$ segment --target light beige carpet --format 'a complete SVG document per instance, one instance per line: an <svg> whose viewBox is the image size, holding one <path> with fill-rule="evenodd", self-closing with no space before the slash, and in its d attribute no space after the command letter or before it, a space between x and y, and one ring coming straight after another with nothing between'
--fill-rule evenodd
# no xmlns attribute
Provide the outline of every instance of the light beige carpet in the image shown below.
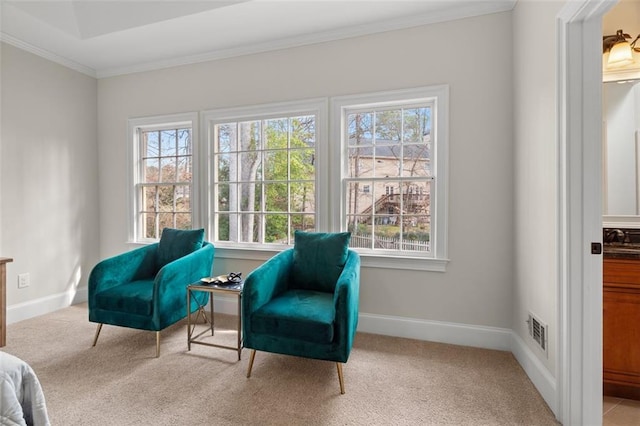
<svg viewBox="0 0 640 426"><path fill-rule="evenodd" d="M155 359L155 333L104 325L96 347L91 347L96 325L88 322L86 303L8 326L7 346L1 349L27 361L38 375L44 390L52 425L393 425L556 425L554 417L511 353L359 333L348 363L344 367L346 394L340 395L335 363L257 352L251 379L245 378L249 352L245 350L239 363L235 351L195 345L187 352L185 320L161 332L161 357ZM216 320L222 328L215 336L233 345L235 334L223 328L233 328L237 317L216 314Z"/></svg>

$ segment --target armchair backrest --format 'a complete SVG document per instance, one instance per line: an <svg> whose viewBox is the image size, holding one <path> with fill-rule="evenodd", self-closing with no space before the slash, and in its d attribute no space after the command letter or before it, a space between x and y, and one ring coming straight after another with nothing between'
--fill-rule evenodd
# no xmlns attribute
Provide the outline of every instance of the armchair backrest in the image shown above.
<svg viewBox="0 0 640 426"><path fill-rule="evenodd" d="M339 233L315 233L295 231L294 237L293 260L290 277L290 287L301 289L329 292L333 292L337 281L343 269L347 259L351 233L347 232Z"/></svg>
<svg viewBox="0 0 640 426"><path fill-rule="evenodd" d="M199 249L203 246L204 238L204 229L186 230L181 230L170 228L164 228L160 240L158 244L156 265L158 271L167 264L173 261L183 257Z"/></svg>

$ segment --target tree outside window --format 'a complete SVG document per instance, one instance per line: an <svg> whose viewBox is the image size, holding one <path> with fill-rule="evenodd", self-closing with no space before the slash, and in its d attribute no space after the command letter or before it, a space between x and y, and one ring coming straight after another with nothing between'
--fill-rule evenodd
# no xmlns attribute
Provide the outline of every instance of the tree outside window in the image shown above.
<svg viewBox="0 0 640 426"><path fill-rule="evenodd" d="M316 119L314 115L287 115L275 118L240 121L225 121L214 126L213 160L214 178L212 183L214 195L213 212L215 240L244 243L292 244L294 230L312 231L316 229L315 163L316 155Z"/></svg>
<svg viewBox="0 0 640 426"><path fill-rule="evenodd" d="M140 180L137 186L140 199L138 215L139 219L139 237L143 239L158 239L162 231L166 227L181 229L190 229L192 225L192 204L191 200L193 176L192 163L192 134L190 126L166 129L139 129L140 154Z"/></svg>

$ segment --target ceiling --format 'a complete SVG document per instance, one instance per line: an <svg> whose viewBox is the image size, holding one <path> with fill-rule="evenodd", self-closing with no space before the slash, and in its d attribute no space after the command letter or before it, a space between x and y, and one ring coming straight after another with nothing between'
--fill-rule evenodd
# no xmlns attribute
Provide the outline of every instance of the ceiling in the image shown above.
<svg viewBox="0 0 640 426"><path fill-rule="evenodd" d="M302 45L404 28L431 23L509 10L513 8L515 0L42 0L0 0L0 40L32 52L98 78Z"/></svg>

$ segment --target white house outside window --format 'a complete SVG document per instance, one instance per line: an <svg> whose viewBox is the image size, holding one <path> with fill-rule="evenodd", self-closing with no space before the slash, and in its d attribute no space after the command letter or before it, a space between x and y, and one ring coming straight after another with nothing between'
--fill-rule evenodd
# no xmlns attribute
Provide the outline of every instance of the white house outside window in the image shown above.
<svg viewBox="0 0 640 426"><path fill-rule="evenodd" d="M443 269L446 256L446 190L448 88L444 86L425 88L334 98L331 118L339 120L340 126L334 125L332 135L341 141L340 161L343 165L340 187L342 196L341 229L352 231L351 247L359 250L361 254L374 256L422 258L430 261L434 270ZM363 187L371 188L368 192L362 191Z"/></svg>

